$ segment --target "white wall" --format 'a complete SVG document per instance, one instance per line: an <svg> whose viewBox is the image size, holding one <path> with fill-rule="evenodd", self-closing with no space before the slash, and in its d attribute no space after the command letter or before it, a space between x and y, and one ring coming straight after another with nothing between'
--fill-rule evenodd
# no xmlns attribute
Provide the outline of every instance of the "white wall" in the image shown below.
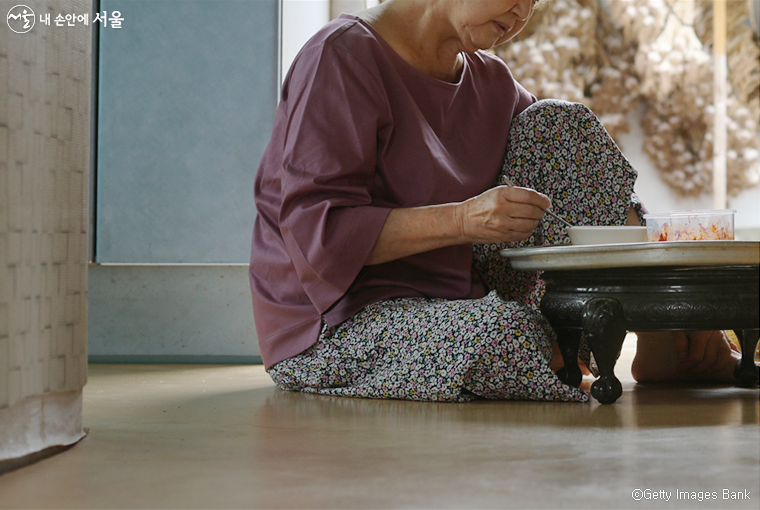
<svg viewBox="0 0 760 510"><path fill-rule="evenodd" d="M283 0L282 23L282 81L299 50L312 35L331 19L331 0ZM380 0L365 0L364 5L368 8L378 5Z"/></svg>
<svg viewBox="0 0 760 510"><path fill-rule="evenodd" d="M282 21L282 80L285 76L299 50L311 36L330 20L330 0L283 0Z"/></svg>

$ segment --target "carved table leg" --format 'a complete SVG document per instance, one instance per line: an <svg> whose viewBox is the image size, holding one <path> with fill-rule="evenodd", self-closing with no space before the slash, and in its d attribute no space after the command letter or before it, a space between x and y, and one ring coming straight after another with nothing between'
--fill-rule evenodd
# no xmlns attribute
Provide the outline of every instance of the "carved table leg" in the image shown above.
<svg viewBox="0 0 760 510"><path fill-rule="evenodd" d="M592 299L585 305L582 320L583 328L597 364L600 376L591 386L591 395L603 404L610 404L616 401L622 394L622 386L619 380L614 376L614 367L625 337L626 333L623 311L620 302L614 299L601 297Z"/></svg>
<svg viewBox="0 0 760 510"><path fill-rule="evenodd" d="M760 369L754 364L754 354L758 344L759 329L745 329L743 330L733 330L740 342L742 354L741 360L737 364L735 371L735 375L742 386L753 387L757 385L760 378Z"/></svg>
<svg viewBox="0 0 760 510"><path fill-rule="evenodd" d="M582 378L582 373L578 364L578 355L581 335L582 331L577 329L556 329L557 341L563 358L564 364L563 368L557 371L557 376L566 384L576 387L580 385Z"/></svg>

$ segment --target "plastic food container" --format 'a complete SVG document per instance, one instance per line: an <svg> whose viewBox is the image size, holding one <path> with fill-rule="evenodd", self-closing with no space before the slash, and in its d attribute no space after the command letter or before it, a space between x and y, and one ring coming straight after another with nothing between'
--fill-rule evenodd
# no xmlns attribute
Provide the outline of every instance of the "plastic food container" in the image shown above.
<svg viewBox="0 0 760 510"><path fill-rule="evenodd" d="M734 240L734 223L736 210L727 209L725 210L694 210L678 211L650 214L645 215L648 241L682 241L705 240Z"/></svg>

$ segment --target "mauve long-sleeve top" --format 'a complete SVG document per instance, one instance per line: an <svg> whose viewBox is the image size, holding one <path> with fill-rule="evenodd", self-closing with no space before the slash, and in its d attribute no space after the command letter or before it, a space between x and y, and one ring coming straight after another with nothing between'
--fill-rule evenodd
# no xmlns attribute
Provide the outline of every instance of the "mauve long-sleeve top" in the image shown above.
<svg viewBox="0 0 760 510"><path fill-rule="evenodd" d="M266 368L306 350L318 340L324 319L329 326L337 325L371 303L397 297L480 298L487 292L482 282L472 269L472 245L447 247L372 266L364 265L392 209L457 202L476 196L493 186L503 160L511 119L536 100L512 76L504 61L486 52L467 54L459 82L450 84L421 73L402 59L373 28L355 16L343 15L321 29L298 54L284 82L272 135L257 172L254 193L257 211L253 233L250 276L255 322L261 354Z"/></svg>

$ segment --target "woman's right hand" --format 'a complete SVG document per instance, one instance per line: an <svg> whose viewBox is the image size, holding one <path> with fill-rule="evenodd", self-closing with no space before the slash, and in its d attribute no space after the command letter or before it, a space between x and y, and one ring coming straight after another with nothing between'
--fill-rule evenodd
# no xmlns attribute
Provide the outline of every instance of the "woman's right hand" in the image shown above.
<svg viewBox="0 0 760 510"><path fill-rule="evenodd" d="M532 189L519 187L499 186L488 190L477 196L458 204L457 216L463 236L468 242L482 244L490 244L521 241L527 239L533 232L544 215L544 210L551 207L551 200L544 195Z"/></svg>
<svg viewBox="0 0 760 510"><path fill-rule="evenodd" d="M487 244L520 241L528 238L536 227L545 210L551 206L551 201L545 196L529 188L499 186L463 202L408 208L392 209L376 242L364 265L373 265L432 250L453 245L473 243Z"/></svg>

